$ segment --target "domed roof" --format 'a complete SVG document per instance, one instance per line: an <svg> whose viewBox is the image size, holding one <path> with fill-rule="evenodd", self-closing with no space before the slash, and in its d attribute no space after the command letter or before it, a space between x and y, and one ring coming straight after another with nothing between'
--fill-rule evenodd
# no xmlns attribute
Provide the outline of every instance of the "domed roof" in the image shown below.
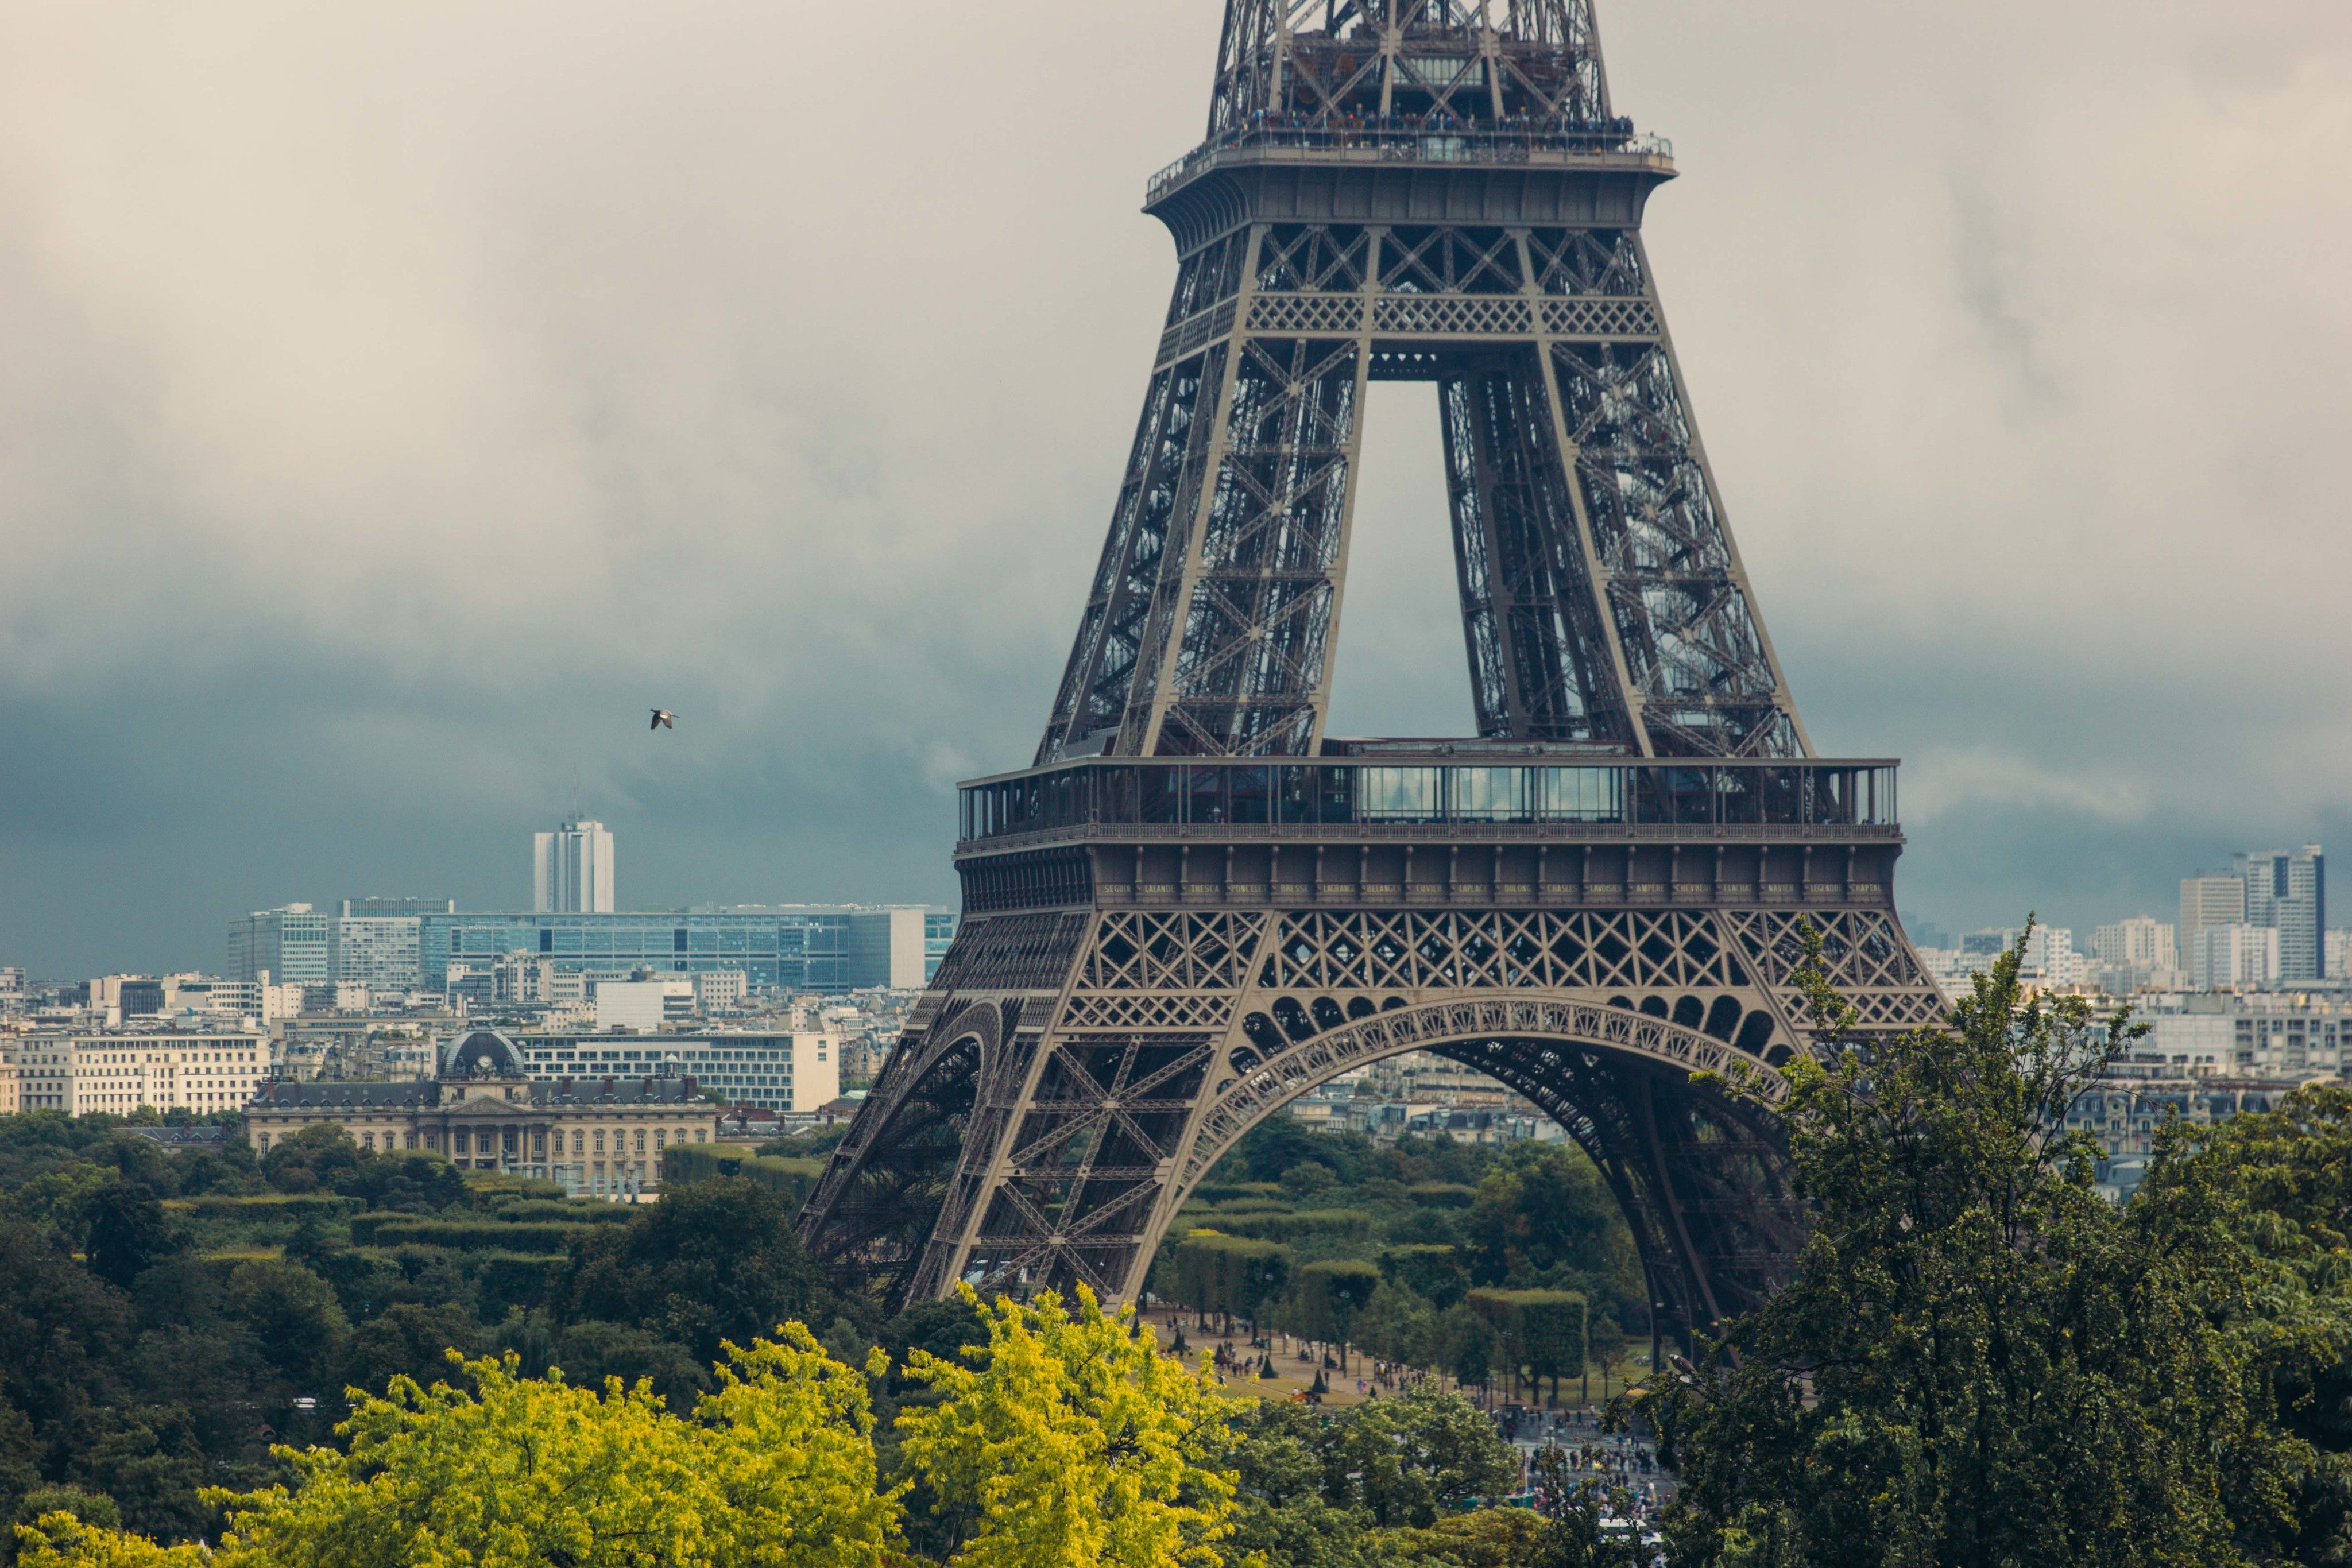
<svg viewBox="0 0 2352 1568"><path fill-rule="evenodd" d="M514 1042L498 1031L485 1029L468 1031L450 1051L443 1065L442 1076L446 1079L520 1079L526 1076L522 1056Z"/></svg>

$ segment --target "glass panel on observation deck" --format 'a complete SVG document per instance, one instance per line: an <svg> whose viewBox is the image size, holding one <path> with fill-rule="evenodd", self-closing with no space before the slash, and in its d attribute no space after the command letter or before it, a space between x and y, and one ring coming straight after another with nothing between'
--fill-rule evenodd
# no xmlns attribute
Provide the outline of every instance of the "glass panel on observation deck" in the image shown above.
<svg viewBox="0 0 2352 1568"><path fill-rule="evenodd" d="M1622 773L1614 768L1549 768L1529 770L1534 815L1539 820L1598 822L1615 822L1623 821Z"/></svg>
<svg viewBox="0 0 2352 1568"><path fill-rule="evenodd" d="M1463 767L1447 769L1451 784L1450 821L1510 821L1525 820L1528 814L1525 798L1526 768Z"/></svg>
<svg viewBox="0 0 2352 1568"><path fill-rule="evenodd" d="M1365 821L1430 822L1443 821L1443 769L1436 768L1377 767L1361 768L1359 780L1360 819Z"/></svg>

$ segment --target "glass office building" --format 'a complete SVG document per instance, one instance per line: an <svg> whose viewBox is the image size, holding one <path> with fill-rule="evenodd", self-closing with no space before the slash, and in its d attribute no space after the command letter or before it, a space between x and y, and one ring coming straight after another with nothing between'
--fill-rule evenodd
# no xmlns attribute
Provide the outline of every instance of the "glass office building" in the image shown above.
<svg viewBox="0 0 2352 1568"><path fill-rule="evenodd" d="M298 902L276 909L256 912L229 925L227 946L227 978L242 982L256 982L266 974L274 984L327 984L330 979L330 915Z"/></svg>
<svg viewBox="0 0 2352 1568"><path fill-rule="evenodd" d="M952 944L958 917L952 914L933 911L926 913L924 920L924 980L927 985L934 980L941 963Z"/></svg>
<svg viewBox="0 0 2352 1568"><path fill-rule="evenodd" d="M733 970L743 973L752 988L843 993L855 988L850 959L852 911L812 909L717 913L700 912L467 914L425 915L420 922L420 962L425 988L444 991L452 960L484 967L502 954L519 952L551 957L559 970L624 977L640 967L676 976Z"/></svg>

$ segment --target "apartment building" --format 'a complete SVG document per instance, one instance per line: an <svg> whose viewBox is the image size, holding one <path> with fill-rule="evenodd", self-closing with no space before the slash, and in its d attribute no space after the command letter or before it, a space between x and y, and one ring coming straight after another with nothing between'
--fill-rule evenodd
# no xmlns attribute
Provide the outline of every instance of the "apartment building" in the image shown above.
<svg viewBox="0 0 2352 1568"><path fill-rule="evenodd" d="M206 1031L142 1030L82 1034L37 1034L17 1037L0 1048L0 1061L9 1082L5 1112L61 1111L74 1115L185 1109L200 1114L239 1109L268 1077L272 1061L265 1036L224 1028Z"/></svg>

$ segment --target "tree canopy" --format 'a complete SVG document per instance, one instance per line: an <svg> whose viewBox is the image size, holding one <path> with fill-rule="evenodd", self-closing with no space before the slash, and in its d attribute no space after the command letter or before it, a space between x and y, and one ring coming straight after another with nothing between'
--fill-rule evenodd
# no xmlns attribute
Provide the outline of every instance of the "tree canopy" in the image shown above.
<svg viewBox="0 0 2352 1568"><path fill-rule="evenodd" d="M1081 1287L1073 1315L1050 1291L1026 1305L1004 1300L982 1306L966 1285L961 1293L983 1314L989 1343L964 1353L962 1365L921 1351L911 1352L909 1375L941 1396L940 1404L901 1416L902 1451L934 1499L933 1511L952 1520L951 1561L973 1568L1156 1568L1162 1564L1217 1564L1214 1544L1228 1532L1234 1482L1218 1465L1229 1443L1225 1405L1210 1373L1190 1373L1142 1334L1129 1334L1132 1313L1111 1316Z"/></svg>
<svg viewBox="0 0 2352 1568"><path fill-rule="evenodd" d="M1794 1281L1643 1404L1683 1480L1670 1532L1677 1564L2182 1564L2270 1561L2294 1530L2295 1494L2320 1458L2313 1440L2284 1424L2280 1374L2341 1364L2342 1284L2325 1301L2293 1265L2302 1248L2252 1203L2260 1183L2220 1155L2262 1135L2231 1129L2200 1139L2172 1131L2139 1198L2119 1207L2094 1186L2095 1145L2065 1132L2064 1113L2134 1026L2094 1019L2081 999L2026 995L2013 950L1957 1005L1948 1026L1845 1045L1824 1062L1792 1062L1783 1123L1814 1225ZM1825 1037L1849 1040L1853 1014L1822 984L1817 962L1803 976ZM2270 1166L2283 1174L2316 1167L2284 1155Z"/></svg>

